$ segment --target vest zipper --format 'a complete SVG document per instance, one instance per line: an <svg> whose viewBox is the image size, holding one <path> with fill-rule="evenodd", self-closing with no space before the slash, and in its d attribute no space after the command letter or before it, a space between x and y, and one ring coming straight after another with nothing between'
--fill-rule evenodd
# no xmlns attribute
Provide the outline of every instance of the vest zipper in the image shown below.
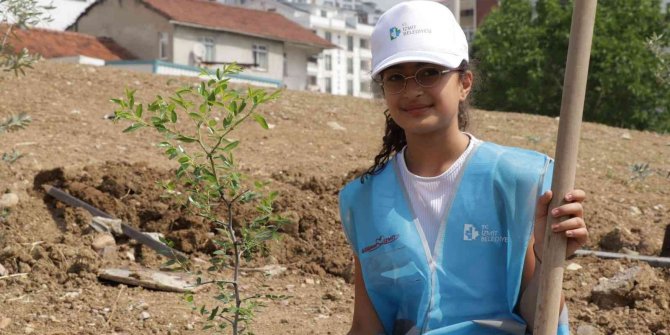
<svg viewBox="0 0 670 335"><path fill-rule="evenodd" d="M436 278L436 266L435 255L442 256L444 237L446 230L448 215L454 200L457 194L458 188L467 168L468 164L478 149L482 142L473 144L472 150L464 162L455 183L455 189L452 193L451 199L447 199L443 216L440 220L443 224L438 231L438 234L435 245L435 250L431 251L428 245L427 240L412 206L410 200L408 192L402 179L398 160L394 158L395 162L394 167L396 173L396 177L400 185L404 195L405 201L413 217L413 222L421 240L429 267L430 271L430 293L428 305L424 317L421 329L420 334L424 334L427 329L429 312L433 309L435 286L437 282Z"/></svg>

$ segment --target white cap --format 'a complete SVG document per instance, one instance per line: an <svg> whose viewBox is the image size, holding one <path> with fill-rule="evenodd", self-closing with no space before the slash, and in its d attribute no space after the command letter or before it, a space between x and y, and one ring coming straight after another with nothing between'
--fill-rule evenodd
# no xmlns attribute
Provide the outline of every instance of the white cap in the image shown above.
<svg viewBox="0 0 670 335"><path fill-rule="evenodd" d="M464 33L451 12L445 5L432 1L419 0L402 2L394 6L382 15L374 28L371 39L372 63L372 78L376 77L381 71L391 66L405 62L422 62L436 64L451 68L457 68L463 60L468 61L468 44Z"/></svg>

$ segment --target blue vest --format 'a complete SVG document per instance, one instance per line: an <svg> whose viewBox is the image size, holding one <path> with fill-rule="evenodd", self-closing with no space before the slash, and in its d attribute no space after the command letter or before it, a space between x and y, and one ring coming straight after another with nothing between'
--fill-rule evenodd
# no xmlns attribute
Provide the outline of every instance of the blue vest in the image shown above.
<svg viewBox="0 0 670 335"><path fill-rule="evenodd" d="M363 185L358 178L345 186L340 193L340 211L345 233L361 263L363 277L368 295L387 334L524 334L526 326L524 320L514 311L519 298L524 258L533 226L534 212L538 196L550 188L553 162L549 157L535 152L485 142L475 148L461 169L454 198L445 200L446 212L439 230L434 250L428 250L428 243L412 210L394 158L389 161L380 173L366 179ZM567 324L559 327L559 334L567 334Z"/></svg>

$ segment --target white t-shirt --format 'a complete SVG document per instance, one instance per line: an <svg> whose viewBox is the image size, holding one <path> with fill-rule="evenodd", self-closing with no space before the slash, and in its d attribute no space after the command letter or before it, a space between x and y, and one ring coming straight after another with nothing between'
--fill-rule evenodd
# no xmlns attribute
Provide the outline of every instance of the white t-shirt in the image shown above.
<svg viewBox="0 0 670 335"><path fill-rule="evenodd" d="M466 149L456 161L445 172L438 176L432 177L424 177L413 174L408 170L404 156L406 147L401 150L397 155L399 168L403 183L407 191L411 207L419 222L432 254L440 227L443 224L446 207L451 202L454 195L454 190L464 163L471 153L473 148L481 142L472 135L465 133L470 137L470 141Z"/></svg>

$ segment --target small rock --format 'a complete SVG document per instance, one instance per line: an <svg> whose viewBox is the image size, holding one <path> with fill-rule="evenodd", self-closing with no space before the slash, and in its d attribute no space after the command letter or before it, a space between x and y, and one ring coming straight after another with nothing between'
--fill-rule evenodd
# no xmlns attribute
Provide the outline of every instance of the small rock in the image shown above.
<svg viewBox="0 0 670 335"><path fill-rule="evenodd" d="M315 280L311 278L306 278L305 281L306 284L313 285L315 284Z"/></svg>
<svg viewBox="0 0 670 335"><path fill-rule="evenodd" d="M31 326L26 326L24 330L25 335L26 334L30 334L34 333L34 328Z"/></svg>
<svg viewBox="0 0 670 335"><path fill-rule="evenodd" d="M6 269L1 263L0 265L0 276L7 276L9 273Z"/></svg>
<svg viewBox="0 0 670 335"><path fill-rule="evenodd" d="M627 140L631 140L632 138L630 133L628 132L624 132L621 136L621 138Z"/></svg>
<svg viewBox="0 0 670 335"><path fill-rule="evenodd" d="M133 252L131 251L127 251L126 253L126 257L132 262L136 261L135 260L135 256Z"/></svg>
<svg viewBox="0 0 670 335"><path fill-rule="evenodd" d="M601 332L595 327L591 325L586 324L582 324L584 325L581 325L577 328L576 335L602 335L602 332Z"/></svg>
<svg viewBox="0 0 670 335"><path fill-rule="evenodd" d="M574 271L581 270L582 268L582 266L576 263L570 263L566 268L566 270L570 271Z"/></svg>
<svg viewBox="0 0 670 335"><path fill-rule="evenodd" d="M341 299L341 292L338 292L339 294L331 292L327 292L323 297L323 299L328 300L334 301L338 301Z"/></svg>
<svg viewBox="0 0 670 335"><path fill-rule="evenodd" d="M611 309L617 307L629 306L635 300L630 293L637 284L639 280L647 277L640 266L634 266L618 274L611 278L601 278L598 285L594 287L591 293L591 300L602 309Z"/></svg>
<svg viewBox="0 0 670 335"><path fill-rule="evenodd" d="M103 250L107 247L115 247L116 245L114 237L110 234L100 234L93 240L92 244L92 248L97 252L101 254Z"/></svg>
<svg viewBox="0 0 670 335"><path fill-rule="evenodd" d="M332 129L338 131L346 131L346 128L342 126L338 123L334 121L330 121L326 124Z"/></svg>
<svg viewBox="0 0 670 335"><path fill-rule="evenodd" d="M142 320L146 320L152 317L151 316L148 312L147 312L145 311L141 313L139 319Z"/></svg>
<svg viewBox="0 0 670 335"><path fill-rule="evenodd" d="M189 323L185 325L185 329L188 330L194 330L195 326L194 328L194 324L190 323Z"/></svg>
<svg viewBox="0 0 670 335"><path fill-rule="evenodd" d="M0 198L0 208L10 208L14 207L18 204L19 200L18 195L17 195L13 193L4 193Z"/></svg>
<svg viewBox="0 0 670 335"><path fill-rule="evenodd" d="M3 317L1 318L0 319L0 329L3 329L7 327L11 324L12 320L12 319L4 317Z"/></svg>
<svg viewBox="0 0 670 335"><path fill-rule="evenodd" d="M149 304L145 302L142 302L135 307L141 310L146 310L144 311L148 310L149 306Z"/></svg>
<svg viewBox="0 0 670 335"><path fill-rule="evenodd" d="M286 319L282 319L281 318L280 323L284 324L288 324L290 322Z"/></svg>
<svg viewBox="0 0 670 335"><path fill-rule="evenodd" d="M642 212L639 208L635 206L631 206L630 209L630 211L633 216L637 216L642 214Z"/></svg>

